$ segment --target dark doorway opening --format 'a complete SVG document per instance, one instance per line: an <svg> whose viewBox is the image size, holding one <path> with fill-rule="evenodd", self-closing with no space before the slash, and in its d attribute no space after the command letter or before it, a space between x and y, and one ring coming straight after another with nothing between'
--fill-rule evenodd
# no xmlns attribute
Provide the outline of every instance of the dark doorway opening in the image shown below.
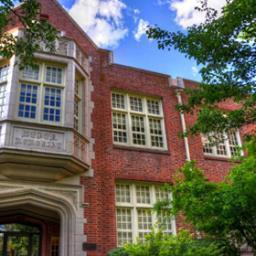
<svg viewBox="0 0 256 256"><path fill-rule="evenodd" d="M26 224L14 223L9 223L7 224L0 224L0 255L5 256L41 256L40 251L41 251L40 247L41 243L41 229L36 226Z"/></svg>

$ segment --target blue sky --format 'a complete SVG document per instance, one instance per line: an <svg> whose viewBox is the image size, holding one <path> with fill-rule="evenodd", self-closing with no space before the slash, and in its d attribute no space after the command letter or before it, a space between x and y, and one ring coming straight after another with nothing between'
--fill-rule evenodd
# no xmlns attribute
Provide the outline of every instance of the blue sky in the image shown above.
<svg viewBox="0 0 256 256"><path fill-rule="evenodd" d="M168 74L174 77L180 76L195 80L200 80L200 76L195 61L187 59L176 50L166 51L168 50L158 50L156 42L148 40L145 34L145 27L149 24L153 25L156 24L165 29L172 31L185 30L189 25L197 24L203 20L202 14L198 12L194 9L199 0L59 0L62 5L67 9L72 16L89 35L95 42L100 47L112 50L114 53L114 61L118 63ZM210 0L215 8L219 9L223 4L225 0Z"/></svg>

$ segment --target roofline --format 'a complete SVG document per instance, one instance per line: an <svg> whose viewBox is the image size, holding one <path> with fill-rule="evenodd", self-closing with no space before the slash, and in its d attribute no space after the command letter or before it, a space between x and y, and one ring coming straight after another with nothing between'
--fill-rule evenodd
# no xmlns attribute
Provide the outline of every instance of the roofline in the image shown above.
<svg viewBox="0 0 256 256"><path fill-rule="evenodd" d="M197 81L195 80L182 77L180 77L181 79L186 80L191 82L200 83L201 83L201 81Z"/></svg>
<svg viewBox="0 0 256 256"><path fill-rule="evenodd" d="M125 65L116 63L112 63L108 66L120 66L121 68L130 69L137 71L141 71L142 72L151 74L164 77L167 78L172 78L172 76L168 74L157 72L149 70L143 69L144 68L139 68L132 66Z"/></svg>
<svg viewBox="0 0 256 256"><path fill-rule="evenodd" d="M64 13L78 29L92 44L96 49L100 49L99 48L95 43L87 34L81 27L72 17L62 5L56 0L52 0Z"/></svg>

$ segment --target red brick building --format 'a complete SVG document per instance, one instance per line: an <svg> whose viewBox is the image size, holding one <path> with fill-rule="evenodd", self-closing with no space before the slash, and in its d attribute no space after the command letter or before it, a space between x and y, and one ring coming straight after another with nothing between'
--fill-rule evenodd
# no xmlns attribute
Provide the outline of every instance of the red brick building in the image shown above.
<svg viewBox="0 0 256 256"><path fill-rule="evenodd" d="M167 75L116 64L112 62L112 52L98 48L55 0L41 0L41 11L61 33L55 54L49 53L45 50L36 54L37 67L19 71L15 63L15 56L10 60L0 59L0 112L1 116L0 159L0 252L6 253L16 249L10 246L15 237L22 237L27 240L26 255L57 256L103 256L111 249L126 242L131 242L147 233L155 222L162 222L167 232L175 233L182 225L181 221L155 216L150 209L157 200L168 195L160 189L160 184L171 183L173 173L189 159L195 159L210 180L219 181L226 175L230 165L229 160L234 152L236 146L241 144L239 133L230 134L228 140L216 147L210 147L204 139L199 136L182 140L178 135L194 122L195 117L181 114L175 110L176 103L187 100L182 92L183 87L196 86L195 82L181 78L174 79ZM23 32L13 24L12 31L21 37Z"/></svg>

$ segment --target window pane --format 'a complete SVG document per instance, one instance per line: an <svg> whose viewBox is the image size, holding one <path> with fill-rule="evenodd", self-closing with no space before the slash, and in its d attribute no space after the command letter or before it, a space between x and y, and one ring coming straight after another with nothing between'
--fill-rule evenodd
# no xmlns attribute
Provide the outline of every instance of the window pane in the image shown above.
<svg viewBox="0 0 256 256"><path fill-rule="evenodd" d="M147 103L148 111L150 114L159 115L160 115L160 102L158 100L154 100L150 99L151 100L147 100Z"/></svg>
<svg viewBox="0 0 256 256"><path fill-rule="evenodd" d="M117 219L117 228L118 242L118 246L121 246L125 244L126 243L131 243L132 241L132 218L131 209L125 208L118 208L116 213Z"/></svg>
<svg viewBox="0 0 256 256"><path fill-rule="evenodd" d="M227 155L227 151L225 143L225 138L223 134L218 134L217 137L217 147L216 145L217 150L217 154L220 155Z"/></svg>
<svg viewBox="0 0 256 256"><path fill-rule="evenodd" d="M168 215L168 211L163 211L157 215L157 217L158 227L162 230L167 233L172 233L172 220L169 214Z"/></svg>
<svg viewBox="0 0 256 256"><path fill-rule="evenodd" d="M113 129L113 134L114 140L115 142L126 143L127 141L127 134L126 119L126 115L122 113L114 112L113 113L112 117Z"/></svg>
<svg viewBox="0 0 256 256"><path fill-rule="evenodd" d="M30 66L26 66L23 71L23 78L26 79L38 80L39 78L39 66L32 67Z"/></svg>
<svg viewBox="0 0 256 256"><path fill-rule="evenodd" d="M130 96L130 109L133 111L139 112L143 112L143 110L142 99L138 97L134 97Z"/></svg>
<svg viewBox="0 0 256 256"><path fill-rule="evenodd" d="M136 188L136 199L137 203L144 204L149 204L151 203L150 196L150 191L149 186L143 185L137 185Z"/></svg>
<svg viewBox="0 0 256 256"><path fill-rule="evenodd" d="M44 90L44 105L43 120L48 121L56 122L60 122L61 120L61 104L62 106L61 99L61 89L57 88L45 87Z"/></svg>
<svg viewBox="0 0 256 256"><path fill-rule="evenodd" d="M74 101L74 129L81 133L83 132L83 122L84 120L82 111L83 107L83 103L84 97L83 93L84 81L80 79L76 79L75 82Z"/></svg>
<svg viewBox="0 0 256 256"><path fill-rule="evenodd" d="M142 116L137 116L133 115L131 116L132 122L132 132L133 144L140 145L146 145L145 130L144 117Z"/></svg>
<svg viewBox="0 0 256 256"><path fill-rule="evenodd" d="M125 184L117 184L116 187L116 202L123 203L129 203L131 202L130 187L129 185Z"/></svg>
<svg viewBox="0 0 256 256"><path fill-rule="evenodd" d="M171 197L170 196L169 191L161 187L155 187L155 191L156 201L167 200Z"/></svg>
<svg viewBox="0 0 256 256"><path fill-rule="evenodd" d="M19 105L18 115L19 117L35 119L36 117L37 100L37 96L38 86L29 84L21 84L20 94L19 101L20 102Z"/></svg>
<svg viewBox="0 0 256 256"><path fill-rule="evenodd" d="M161 120L157 119L154 119L150 118L149 121L150 128L151 140L151 146L156 147L162 147L164 146L163 141L163 136L162 129Z"/></svg>
<svg viewBox="0 0 256 256"><path fill-rule="evenodd" d="M131 230L132 226L131 211L131 209L124 208L121 208L117 209L117 225L118 229L125 230Z"/></svg>
<svg viewBox="0 0 256 256"><path fill-rule="evenodd" d="M62 84L62 83L63 77L62 79L63 74L63 70L62 68L52 67L47 67L46 72L46 82L61 84Z"/></svg>
<svg viewBox="0 0 256 256"><path fill-rule="evenodd" d="M236 156L240 154L239 144L238 141L237 136L235 131L230 131L228 134L228 139L230 150L232 156Z"/></svg>
<svg viewBox="0 0 256 256"><path fill-rule="evenodd" d="M112 107L114 108L121 109L125 109L125 99L124 95L116 93L112 93Z"/></svg>
<svg viewBox="0 0 256 256"><path fill-rule="evenodd" d="M118 246L120 247L128 243L132 243L132 232L124 231L118 231Z"/></svg>
<svg viewBox="0 0 256 256"><path fill-rule="evenodd" d="M5 66L1 66L0 69L0 82L6 81L7 79L8 74L9 70L9 65L3 65Z"/></svg>
<svg viewBox="0 0 256 256"><path fill-rule="evenodd" d="M1 119L4 115L5 110L6 106L6 85L4 84L2 85L0 85L0 117Z"/></svg>
<svg viewBox="0 0 256 256"><path fill-rule="evenodd" d="M207 154L213 154L213 148L209 141L208 136L206 135L202 135L202 136L203 152Z"/></svg>
<svg viewBox="0 0 256 256"><path fill-rule="evenodd" d="M74 99L74 129L78 131L79 129L79 106L81 102L81 101L75 94Z"/></svg>
<svg viewBox="0 0 256 256"><path fill-rule="evenodd" d="M144 236L150 232L152 228L153 224L152 217L152 210L150 209L138 209L137 212L138 220L137 218L138 224L138 230L139 238L143 240L144 240Z"/></svg>

